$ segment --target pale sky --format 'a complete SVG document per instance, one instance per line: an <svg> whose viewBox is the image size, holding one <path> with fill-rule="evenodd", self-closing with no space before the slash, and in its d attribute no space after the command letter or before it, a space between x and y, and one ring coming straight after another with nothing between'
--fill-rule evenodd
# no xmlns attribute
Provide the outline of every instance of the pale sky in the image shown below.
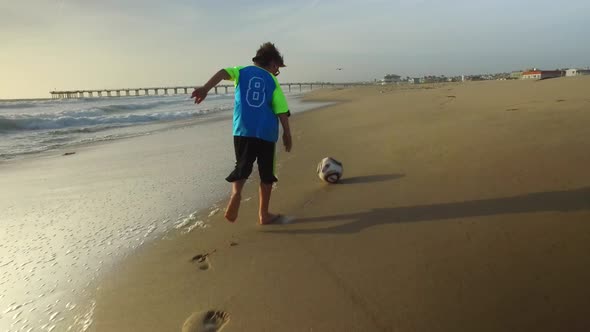
<svg viewBox="0 0 590 332"><path fill-rule="evenodd" d="M285 82L331 81L336 82L373 80L389 73L405 76L476 74L509 71L530 67L546 69L590 66L590 1L586 0L345 0L259 1L215 0L118 0L0 0L0 99L49 97L49 90L115 88L178 85L201 85L220 68L250 64L258 46L267 41L273 41L283 54L288 67L282 70L278 81Z"/></svg>

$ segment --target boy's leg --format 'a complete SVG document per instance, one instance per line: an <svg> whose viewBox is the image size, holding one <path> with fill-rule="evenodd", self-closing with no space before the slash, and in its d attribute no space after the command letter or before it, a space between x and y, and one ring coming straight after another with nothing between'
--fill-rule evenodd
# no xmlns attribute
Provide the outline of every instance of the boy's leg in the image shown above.
<svg viewBox="0 0 590 332"><path fill-rule="evenodd" d="M256 158L256 148L251 138L245 137L234 136L234 145L236 157L236 164L235 168L232 172L226 179L227 181L232 183L232 194L228 203L225 214L226 219L232 222L237 219L241 200L241 193L244 185L247 179L252 172L253 164Z"/></svg>
<svg viewBox="0 0 590 332"><path fill-rule="evenodd" d="M258 166L260 178L259 197L259 224L268 224L276 221L278 216L269 212L270 198L271 196L273 183L277 181L274 170L275 164L275 143L261 140L259 141L260 147L257 162L258 162Z"/></svg>
<svg viewBox="0 0 590 332"><path fill-rule="evenodd" d="M232 194L228 203L225 214L225 218L229 221L233 222L237 219L241 200L241 193L246 180L239 180L232 183Z"/></svg>
<svg viewBox="0 0 590 332"><path fill-rule="evenodd" d="M272 214L269 211L269 207L270 199L272 191L272 183L270 184L265 183L261 182L259 189L259 222L261 225L273 223L278 217L278 215Z"/></svg>

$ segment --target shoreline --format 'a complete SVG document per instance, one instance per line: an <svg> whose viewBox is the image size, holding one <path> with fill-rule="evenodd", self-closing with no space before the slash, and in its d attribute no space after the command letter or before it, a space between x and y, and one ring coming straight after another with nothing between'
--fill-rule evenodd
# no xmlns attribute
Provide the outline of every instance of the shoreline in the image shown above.
<svg viewBox="0 0 590 332"><path fill-rule="evenodd" d="M227 189L216 177L232 164L231 142L224 134L231 127L231 112L189 122L180 122L151 134L78 145L5 161L0 167L4 176L1 182L3 188L9 188L0 194L0 208L5 212L1 218L3 227L7 232L2 234L0 282L5 286L0 292L0 326L8 328L29 326L62 329L75 322L77 328L87 324L94 307L90 294L97 279L146 244L170 233L196 231L202 226L200 213L211 213L217 203L224 199ZM77 151L74 156L62 156L67 151ZM304 110L320 104L306 104Z"/></svg>

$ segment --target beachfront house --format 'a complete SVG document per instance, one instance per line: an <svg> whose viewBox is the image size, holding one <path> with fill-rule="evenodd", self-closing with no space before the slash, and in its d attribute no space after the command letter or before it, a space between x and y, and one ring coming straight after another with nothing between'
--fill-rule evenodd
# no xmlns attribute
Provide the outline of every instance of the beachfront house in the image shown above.
<svg viewBox="0 0 590 332"><path fill-rule="evenodd" d="M566 75L564 76L570 77L575 76L586 75L590 75L590 69L569 69L567 70L566 71Z"/></svg>
<svg viewBox="0 0 590 332"><path fill-rule="evenodd" d="M535 68L535 69L524 71L522 75L522 79L543 79L554 78L564 76L564 73L560 70L551 70L553 71L545 70L540 70Z"/></svg>
<svg viewBox="0 0 590 332"><path fill-rule="evenodd" d="M401 82L401 76L393 74L387 74L389 75L385 75L384 78L379 82L383 85L386 84L396 83Z"/></svg>

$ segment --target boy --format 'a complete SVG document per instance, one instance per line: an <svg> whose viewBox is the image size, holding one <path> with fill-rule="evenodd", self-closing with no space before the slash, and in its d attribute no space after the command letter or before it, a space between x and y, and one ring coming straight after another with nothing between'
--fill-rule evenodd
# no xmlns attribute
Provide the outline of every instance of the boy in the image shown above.
<svg viewBox="0 0 590 332"><path fill-rule="evenodd" d="M263 225L275 222L281 216L269 213L269 205L273 182L278 181L274 173L275 155L275 144L278 139L279 128L278 124L279 120L283 129L283 143L287 152L291 151L292 143L288 117L290 115L286 99L276 78L280 74L279 67L285 67L282 55L271 42L267 42L260 47L253 59L254 66L238 67L222 69L213 76L204 86L196 88L193 92L191 98L195 98L195 103L200 103L205 99L209 90L215 86L222 80L231 80L235 82L235 102L233 118L233 130L236 165L234 171L225 179L232 184L232 194L226 209L225 218L231 222L237 220L243 186L252 171L254 161L257 161L260 178L259 197L259 223Z"/></svg>

